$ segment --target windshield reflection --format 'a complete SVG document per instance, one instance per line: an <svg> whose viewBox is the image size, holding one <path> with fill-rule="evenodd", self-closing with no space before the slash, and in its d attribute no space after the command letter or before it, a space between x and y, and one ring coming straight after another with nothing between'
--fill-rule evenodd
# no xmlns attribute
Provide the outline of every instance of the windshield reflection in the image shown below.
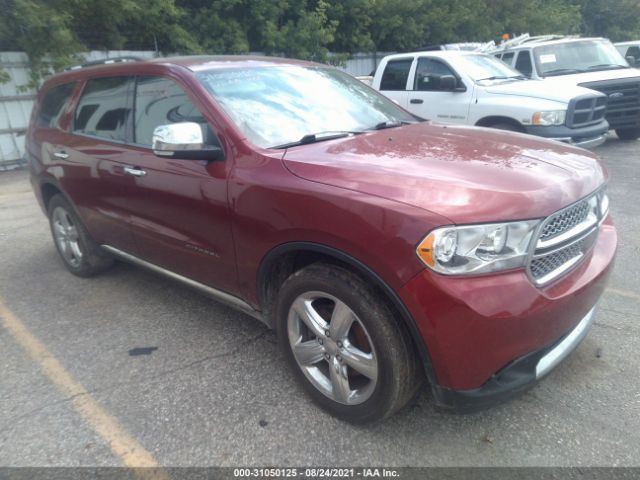
<svg viewBox="0 0 640 480"><path fill-rule="evenodd" d="M319 132L359 132L371 129L385 122L396 124L403 122L416 122L415 118L384 97L351 76L336 69L317 67L304 67L288 65L235 69L214 69L197 73L197 77L251 142L263 148L272 148L297 142L304 137Z"/></svg>

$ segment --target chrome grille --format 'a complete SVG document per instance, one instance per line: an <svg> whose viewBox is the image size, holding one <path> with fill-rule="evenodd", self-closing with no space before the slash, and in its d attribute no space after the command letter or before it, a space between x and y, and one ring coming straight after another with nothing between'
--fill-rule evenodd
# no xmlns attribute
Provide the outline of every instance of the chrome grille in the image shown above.
<svg viewBox="0 0 640 480"><path fill-rule="evenodd" d="M547 240L566 232L577 225L585 221L591 209L588 200L582 200L573 206L554 215L545 225L540 235L540 240Z"/></svg>
<svg viewBox="0 0 640 480"><path fill-rule="evenodd" d="M552 274L559 272L554 278L570 268L580 260L583 255L587 252L595 239L597 231L594 231L584 238L576 242L558 250L532 259L530 267L530 271L533 278L540 283L545 283L550 280L544 278Z"/></svg>
<svg viewBox="0 0 640 480"><path fill-rule="evenodd" d="M594 95L584 96L574 98L569 104L567 114L566 123L569 128L576 128L596 124L601 122L605 115L607 106L607 96L598 93L598 96Z"/></svg>
<svg viewBox="0 0 640 480"><path fill-rule="evenodd" d="M640 126L640 77L631 78L599 81L578 84L581 86L601 92L608 96L606 114L606 118L612 129L623 128L632 128Z"/></svg>
<svg viewBox="0 0 640 480"><path fill-rule="evenodd" d="M578 264L588 251L596 240L599 229L599 221L607 214L604 189L603 189L549 216L542 224L530 258L528 269L532 281L538 285L546 284L559 277Z"/></svg>

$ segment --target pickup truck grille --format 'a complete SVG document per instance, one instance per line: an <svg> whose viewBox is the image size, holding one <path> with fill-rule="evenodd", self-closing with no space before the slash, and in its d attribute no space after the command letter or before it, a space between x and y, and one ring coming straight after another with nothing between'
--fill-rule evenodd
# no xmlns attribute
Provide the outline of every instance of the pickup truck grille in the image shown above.
<svg viewBox="0 0 640 480"><path fill-rule="evenodd" d="M608 96L606 118L612 129L640 127L640 77L626 79L620 79L583 83L580 86L598 91Z"/></svg>
<svg viewBox="0 0 640 480"><path fill-rule="evenodd" d="M600 222L607 214L607 203L605 190L601 189L587 197L551 215L544 220L537 237L530 259L528 270L531 279L537 285L545 285L558 278L579 264L594 244L598 234Z"/></svg>
<svg viewBox="0 0 640 480"><path fill-rule="evenodd" d="M568 109L566 123L569 128L576 128L600 123L605 116L607 105L607 97L602 94L597 96L589 96L577 97L570 102Z"/></svg>

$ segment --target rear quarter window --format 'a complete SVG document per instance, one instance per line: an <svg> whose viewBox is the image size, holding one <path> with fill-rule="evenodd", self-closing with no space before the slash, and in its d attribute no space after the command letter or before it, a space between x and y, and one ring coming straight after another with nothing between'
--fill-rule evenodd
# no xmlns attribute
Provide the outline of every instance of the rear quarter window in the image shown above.
<svg viewBox="0 0 640 480"><path fill-rule="evenodd" d="M36 125L41 128L59 128L59 121L65 110L65 107L68 103L76 83L67 83L52 88L46 92L42 100L38 113L36 121Z"/></svg>

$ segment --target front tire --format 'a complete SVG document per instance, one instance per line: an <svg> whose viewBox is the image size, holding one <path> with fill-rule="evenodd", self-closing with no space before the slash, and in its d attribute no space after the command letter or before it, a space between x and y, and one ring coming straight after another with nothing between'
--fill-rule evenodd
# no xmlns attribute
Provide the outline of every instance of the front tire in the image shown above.
<svg viewBox="0 0 640 480"><path fill-rule="evenodd" d="M635 127L637 128L615 129L616 133L620 140L629 141L633 140L637 140L640 136L640 127Z"/></svg>
<svg viewBox="0 0 640 480"><path fill-rule="evenodd" d="M423 377L418 359L407 331L397 320L391 310L375 291L357 276L344 268L318 263L304 268L291 275L280 288L276 309L277 332L281 347L288 362L302 386L316 403L335 416L354 423L366 423L386 418L406 405L418 393Z"/></svg>
<svg viewBox="0 0 640 480"><path fill-rule="evenodd" d="M67 269L72 273L80 277L90 277L102 272L112 266L114 260L93 241L74 210L64 196L57 194L51 198L48 207L49 221L54 243Z"/></svg>

